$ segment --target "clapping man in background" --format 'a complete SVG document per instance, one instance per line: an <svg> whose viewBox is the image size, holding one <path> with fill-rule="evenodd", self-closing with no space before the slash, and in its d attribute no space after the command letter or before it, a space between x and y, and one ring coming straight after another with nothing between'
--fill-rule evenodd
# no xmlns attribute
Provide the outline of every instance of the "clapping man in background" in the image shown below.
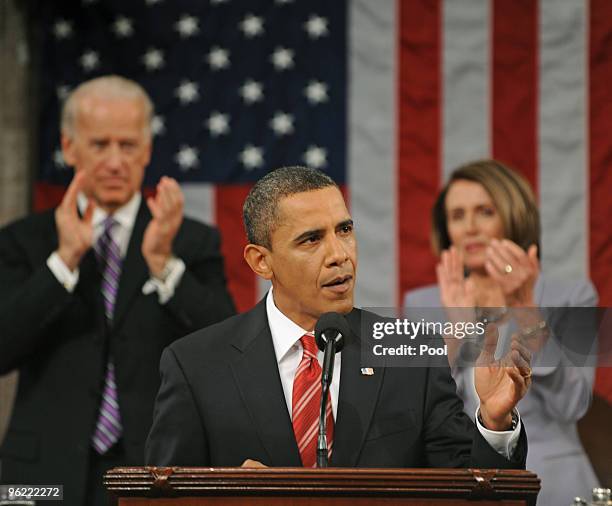
<svg viewBox="0 0 612 506"><path fill-rule="evenodd" d="M75 168L75 176L57 210L33 215L0 230L0 289L3 297L0 312L0 373L19 367L20 381L12 419L0 451L2 483L63 484L65 504L105 504L102 473L113 465L142 465L145 438L150 424L155 394L159 386L158 365L162 349L180 336L233 314L234 307L226 286L217 230L183 217L183 196L177 181L163 176L154 197L144 200L139 190L153 149L150 126L153 108L148 95L138 84L117 76L106 76L83 83L67 98L62 115L62 150L66 162Z"/></svg>

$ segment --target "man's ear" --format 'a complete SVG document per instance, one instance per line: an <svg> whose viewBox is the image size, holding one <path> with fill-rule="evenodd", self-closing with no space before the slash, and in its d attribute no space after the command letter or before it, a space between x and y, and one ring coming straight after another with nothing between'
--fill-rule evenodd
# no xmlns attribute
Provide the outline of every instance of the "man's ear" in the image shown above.
<svg viewBox="0 0 612 506"><path fill-rule="evenodd" d="M62 153L64 160L68 166L72 167L76 167L76 159L74 141L74 137L62 131L61 138L61 143Z"/></svg>
<svg viewBox="0 0 612 506"><path fill-rule="evenodd" d="M244 251L244 258L252 270L259 276L267 280L271 280L273 275L270 252L266 247L253 244L246 244Z"/></svg>

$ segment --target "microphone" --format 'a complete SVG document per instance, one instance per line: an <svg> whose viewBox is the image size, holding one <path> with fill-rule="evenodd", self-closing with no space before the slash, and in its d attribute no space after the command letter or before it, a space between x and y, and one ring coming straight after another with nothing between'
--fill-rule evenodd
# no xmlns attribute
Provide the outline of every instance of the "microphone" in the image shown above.
<svg viewBox="0 0 612 506"><path fill-rule="evenodd" d="M349 335L351 331L344 316L335 312L329 312L322 315L319 319L315 327L315 341L319 349L324 352L321 382L322 386L322 390L319 419L319 428L317 444L317 468L326 468L328 465L328 451L326 435L327 430L326 423L326 405L329 392L329 388L332 383L335 354L343 348L345 340L345 336Z"/></svg>

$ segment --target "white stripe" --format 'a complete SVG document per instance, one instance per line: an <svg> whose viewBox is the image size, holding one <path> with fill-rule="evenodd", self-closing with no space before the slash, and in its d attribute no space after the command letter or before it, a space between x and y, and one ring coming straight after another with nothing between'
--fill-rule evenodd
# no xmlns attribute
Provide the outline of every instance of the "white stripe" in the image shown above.
<svg viewBox="0 0 612 506"><path fill-rule="evenodd" d="M183 183L181 186L185 201L185 215L193 218L208 224L215 224L215 198L214 185L207 183Z"/></svg>
<svg viewBox="0 0 612 506"><path fill-rule="evenodd" d="M112 295L104 290L102 290L102 294L104 299L111 304L114 304L115 299L112 296Z"/></svg>
<svg viewBox="0 0 612 506"><path fill-rule="evenodd" d="M311 425L309 429L305 432L298 445L300 453L304 450L316 435L318 431L318 417Z"/></svg>
<svg viewBox="0 0 612 506"><path fill-rule="evenodd" d="M115 419L112 414L107 411L103 408L101 408L99 412L101 417L102 416L107 420L115 427L120 431L122 430L122 426L119 420Z"/></svg>
<svg viewBox="0 0 612 506"><path fill-rule="evenodd" d="M106 266L106 268L110 269L117 277L118 278L120 277L121 271L118 264L115 262L107 261Z"/></svg>
<svg viewBox="0 0 612 506"><path fill-rule="evenodd" d="M119 407L117 403L111 396L107 395L108 396L104 396L104 401L105 401L113 407L119 411ZM111 383L107 381L106 384L110 386L112 389L113 385L116 392L116 385L114 385L114 381L111 385Z"/></svg>
<svg viewBox="0 0 612 506"><path fill-rule="evenodd" d="M573 0L540 0L540 59L539 130L540 156L539 187L542 228L542 266L544 271L553 277L571 278L588 276L588 177L589 173L587 161L587 86L588 50L586 39L587 8L585 2Z"/></svg>
<svg viewBox="0 0 612 506"><path fill-rule="evenodd" d="M301 374L306 371L310 368L310 364L306 361L301 361L294 377L294 383Z"/></svg>
<svg viewBox="0 0 612 506"><path fill-rule="evenodd" d="M114 279L109 275L105 275L107 274L103 275L103 280L107 282L107 284L111 286L112 288L117 289L118 285L118 282L114 281Z"/></svg>
<svg viewBox="0 0 612 506"><path fill-rule="evenodd" d="M445 182L451 172L461 164L472 160L489 156L490 150L490 77L489 73L490 33L490 14L491 4L489 0L445 0L443 4L443 103L442 178Z"/></svg>
<svg viewBox="0 0 612 506"><path fill-rule="evenodd" d="M396 2L389 0L351 0L348 5L349 33L349 67L348 90L349 94L348 133L349 142L348 159L348 177L352 215L355 222L359 246L359 267L354 302L359 306L393 306L395 302L395 287L397 283L396 226L396 98Z"/></svg>
<svg viewBox="0 0 612 506"><path fill-rule="evenodd" d="M293 410L293 420L295 421L299 416L305 407L317 392L318 383L313 383L309 388L302 396L296 405Z"/></svg>
<svg viewBox="0 0 612 506"><path fill-rule="evenodd" d="M96 426L96 430L97 430L104 433L111 442L115 442L118 440L118 436L115 435L109 432L107 428L105 427L103 423L99 422Z"/></svg>
<svg viewBox="0 0 612 506"><path fill-rule="evenodd" d="M94 435L92 439L98 453L102 453L108 450L110 447L104 442L96 436Z"/></svg>

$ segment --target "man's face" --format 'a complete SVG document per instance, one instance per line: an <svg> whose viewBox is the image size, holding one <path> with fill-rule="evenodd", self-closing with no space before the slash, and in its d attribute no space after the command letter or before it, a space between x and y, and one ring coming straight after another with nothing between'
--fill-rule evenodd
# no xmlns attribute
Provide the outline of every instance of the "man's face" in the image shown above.
<svg viewBox="0 0 612 506"><path fill-rule="evenodd" d="M127 203L140 188L144 177L144 171L150 160L151 148L150 138L145 131L145 114L142 102L137 99L104 98L93 96L85 96L78 101L73 135L69 136L65 131L62 135L62 147L65 160L78 171L84 171L87 175L84 191L98 205L109 212L113 212L118 208Z"/></svg>
<svg viewBox="0 0 612 506"><path fill-rule="evenodd" d="M309 330L313 329L316 322L323 313L333 311L344 313L350 312L353 306L353 294L357 262L357 253L352 221L340 191L334 187L328 187L323 189L295 194L281 200L279 204L279 224L272 233L269 260L271 264L274 300L280 311L303 328Z"/></svg>

